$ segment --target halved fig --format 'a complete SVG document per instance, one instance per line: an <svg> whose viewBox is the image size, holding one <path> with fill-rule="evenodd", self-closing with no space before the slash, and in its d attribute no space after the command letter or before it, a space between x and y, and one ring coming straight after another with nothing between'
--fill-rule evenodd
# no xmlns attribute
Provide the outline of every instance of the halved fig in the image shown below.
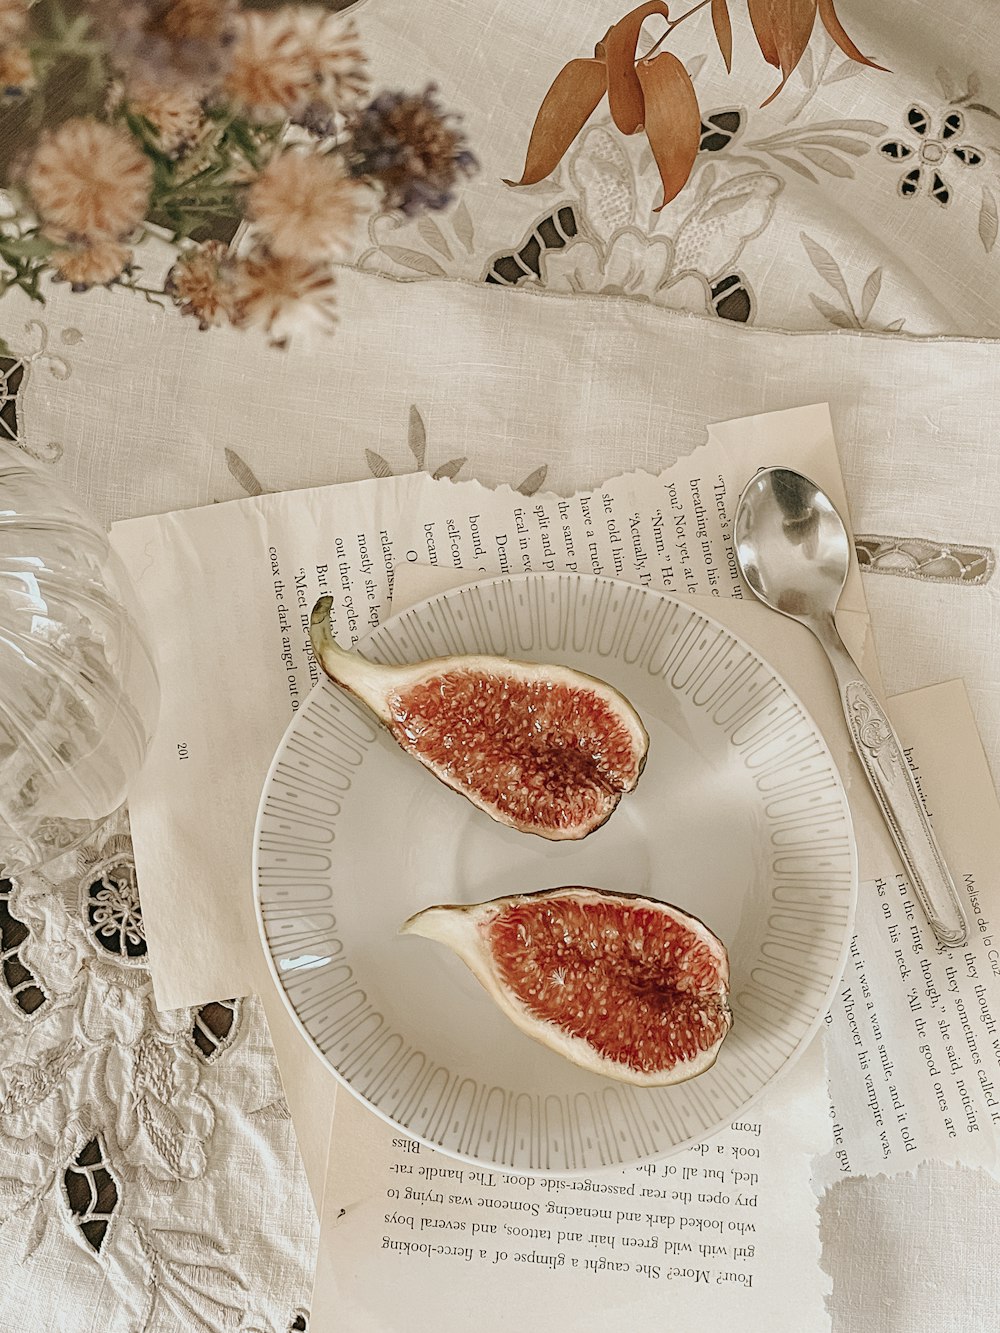
<svg viewBox="0 0 1000 1333"><path fill-rule="evenodd" d="M670 904L637 896L583 887L566 887L503 897L479 904L433 906L413 915L400 930L447 944L468 966L504 1014L525 1033L586 1070L643 1087L679 1083L710 1069L733 1022L728 996L729 964L726 947L702 922Z"/></svg>
<svg viewBox="0 0 1000 1333"><path fill-rule="evenodd" d="M493 656L454 656L399 666L379 665L338 646L330 629L330 596L318 600L310 618L310 638L316 659L330 679L357 697L376 715L402 747L445 783L502 824L552 840L581 839L606 821L624 793L634 789L645 762L649 738L638 715L623 695L601 680L561 666L530 664Z"/></svg>

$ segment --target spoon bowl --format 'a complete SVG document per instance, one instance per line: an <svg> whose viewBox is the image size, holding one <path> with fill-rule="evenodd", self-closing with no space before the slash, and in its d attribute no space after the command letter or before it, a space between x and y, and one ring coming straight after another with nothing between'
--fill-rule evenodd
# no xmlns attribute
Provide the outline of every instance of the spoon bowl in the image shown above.
<svg viewBox="0 0 1000 1333"><path fill-rule="evenodd" d="M938 941L951 947L965 943L967 924L955 884L934 836L905 753L882 706L845 645L836 626L835 613L850 568L851 542L844 522L829 497L812 480L788 468L774 467L757 472L741 494L734 525L735 556L746 582L760 602L808 627L825 649L838 684L842 706L853 743L905 868L910 884Z"/></svg>
<svg viewBox="0 0 1000 1333"><path fill-rule="evenodd" d="M745 489L738 510L734 534L739 565L754 594L766 605L794 618L814 615L819 609L833 612L839 600L850 566L850 545L845 526L828 496L809 479L789 469L776 467L758 473Z"/></svg>

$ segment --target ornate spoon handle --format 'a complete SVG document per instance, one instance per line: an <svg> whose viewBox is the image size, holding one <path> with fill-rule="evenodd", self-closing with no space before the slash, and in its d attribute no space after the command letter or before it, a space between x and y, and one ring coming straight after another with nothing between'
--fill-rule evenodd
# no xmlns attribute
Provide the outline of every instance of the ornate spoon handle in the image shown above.
<svg viewBox="0 0 1000 1333"><path fill-rule="evenodd" d="M807 622L827 652L838 681L841 700L851 737L886 823L903 863L913 892L919 902L939 943L954 947L966 942L968 929L955 884L926 815L921 796L895 730L840 637L831 617L829 622Z"/></svg>

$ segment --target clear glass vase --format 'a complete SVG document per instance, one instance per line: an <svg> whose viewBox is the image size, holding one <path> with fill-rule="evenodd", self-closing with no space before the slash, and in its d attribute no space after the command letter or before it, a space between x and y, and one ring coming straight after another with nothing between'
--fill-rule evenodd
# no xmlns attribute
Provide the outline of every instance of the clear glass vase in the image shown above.
<svg viewBox="0 0 1000 1333"><path fill-rule="evenodd" d="M70 495L15 448L0 446L0 873L9 875L40 865L76 845L125 800L129 785L144 761L158 715L159 684L152 654L140 625L133 588L103 529Z"/></svg>

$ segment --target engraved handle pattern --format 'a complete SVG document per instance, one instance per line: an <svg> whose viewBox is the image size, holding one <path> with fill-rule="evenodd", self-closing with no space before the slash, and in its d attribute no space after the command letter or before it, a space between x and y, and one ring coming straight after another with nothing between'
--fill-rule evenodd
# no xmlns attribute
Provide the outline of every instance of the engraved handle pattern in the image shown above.
<svg viewBox="0 0 1000 1333"><path fill-rule="evenodd" d="M842 685L841 694L845 714L856 748L916 895L938 940L948 946L962 945L967 939L967 926L955 886L930 825L919 792L897 736L877 699L865 681L856 678Z"/></svg>

